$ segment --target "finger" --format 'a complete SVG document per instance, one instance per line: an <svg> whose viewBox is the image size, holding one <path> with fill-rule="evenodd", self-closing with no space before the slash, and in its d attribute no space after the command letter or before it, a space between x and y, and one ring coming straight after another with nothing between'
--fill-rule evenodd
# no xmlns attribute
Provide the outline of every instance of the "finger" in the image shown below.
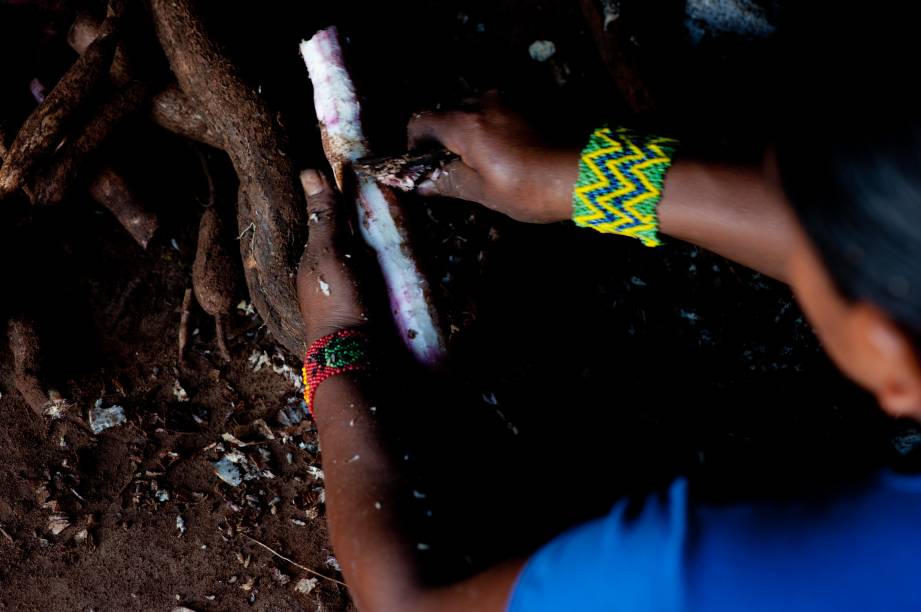
<svg viewBox="0 0 921 612"><path fill-rule="evenodd" d="M440 196L480 202L482 198L482 177L472 168L458 160L451 163L435 173L432 177L420 183L417 187L417 193L423 196Z"/></svg>
<svg viewBox="0 0 921 612"><path fill-rule="evenodd" d="M465 158L466 148L466 131L465 127L469 122L471 113L459 111L435 113L431 112L416 113L411 119L407 127L408 149L413 150L437 142L446 148Z"/></svg>
<svg viewBox="0 0 921 612"><path fill-rule="evenodd" d="M331 244L338 228L340 217L337 207L337 194L323 173L312 169L301 171L300 180L307 202L309 237L309 244L316 246L327 246Z"/></svg>
<svg viewBox="0 0 921 612"><path fill-rule="evenodd" d="M349 261L351 255L347 253L342 258L341 231L347 218L346 209L341 204L339 193L323 173L315 170L305 170L299 176L307 200L308 222L309 231L307 244L299 264L297 283L299 300L304 312L313 312L314 308L309 306L317 299L333 298L334 302L325 306L348 310L346 306L352 307L359 302Z"/></svg>

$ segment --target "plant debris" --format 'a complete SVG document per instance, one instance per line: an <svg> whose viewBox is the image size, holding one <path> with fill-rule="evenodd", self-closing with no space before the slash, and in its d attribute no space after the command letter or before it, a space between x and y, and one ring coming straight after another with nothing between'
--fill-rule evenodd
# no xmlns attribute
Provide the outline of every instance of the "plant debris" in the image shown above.
<svg viewBox="0 0 921 612"><path fill-rule="evenodd" d="M448 163L460 159L458 155L446 149L440 149L435 151L411 152L393 157L364 158L353 163L353 167L358 174L370 176L384 185L405 191L412 191L424 179L437 179L439 174Z"/></svg>
<svg viewBox="0 0 921 612"><path fill-rule="evenodd" d="M556 51L556 46L553 41L543 40L539 40L532 43L529 47L529 54L531 58L538 62L545 62L555 55Z"/></svg>
<svg viewBox="0 0 921 612"><path fill-rule="evenodd" d="M298 580L294 587L295 591L301 594L307 595L313 591L319 583L319 580L316 578L303 578Z"/></svg>
<svg viewBox="0 0 921 612"><path fill-rule="evenodd" d="M275 477L271 470L262 468L249 456L238 450L232 450L223 455L220 459L212 463L215 472L219 478L229 485L237 487L244 481L260 479L271 479Z"/></svg>
<svg viewBox="0 0 921 612"><path fill-rule="evenodd" d="M48 519L48 531L53 535L58 535L70 526L71 524L69 517L65 514L57 512L50 515Z"/></svg>
<svg viewBox="0 0 921 612"><path fill-rule="evenodd" d="M107 429L118 426L126 422L126 417L123 406L115 405L107 407L103 407L103 401L100 397L89 411L89 424L94 434L98 434Z"/></svg>

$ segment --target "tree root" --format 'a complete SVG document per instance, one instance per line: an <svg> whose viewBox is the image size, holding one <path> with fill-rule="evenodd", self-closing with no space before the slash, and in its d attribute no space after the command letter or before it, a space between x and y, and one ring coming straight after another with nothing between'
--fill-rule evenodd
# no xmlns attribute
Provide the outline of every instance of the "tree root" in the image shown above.
<svg viewBox="0 0 921 612"><path fill-rule="evenodd" d="M117 41L117 27L120 20L122 2L112 2L109 6L113 13L100 25L100 34L61 79L56 86L26 120L10 147L6 161L0 170L0 199L19 189L29 179L35 167L52 153L59 143L62 136L77 114L93 96L105 79L111 64Z"/></svg>
<svg viewBox="0 0 921 612"><path fill-rule="evenodd" d="M56 154L51 164L42 171L37 178L35 192L38 204L56 204L60 203L75 180L81 168L85 166L109 136L125 118L139 110L147 99L148 86L142 81L133 81L124 86L100 106L94 117L87 124L79 135L67 141Z"/></svg>
<svg viewBox="0 0 921 612"><path fill-rule="evenodd" d="M222 150L224 146L221 136L209 124L203 115L180 89L173 83L152 97L149 118L162 128L181 136ZM75 19L68 36L68 42L75 51L82 55L99 34L100 23L95 17L88 15L80 15ZM117 48L111 71L111 80L115 85L123 84L136 79L133 66L121 45Z"/></svg>
<svg viewBox="0 0 921 612"><path fill-rule="evenodd" d="M192 280L195 297L203 310L215 319L216 339L220 354L227 361L230 357L224 333L224 320L233 310L235 301L239 294L237 260L233 255L233 236L220 202L216 195L216 191L207 163L202 153L202 165L209 179L209 195L210 205L203 214L200 222L196 254L192 269Z"/></svg>
<svg viewBox="0 0 921 612"><path fill-rule="evenodd" d="M2 165L9 155L9 148L7 145L8 139L7 141L6 135L1 126L0 128L0 165ZM27 185L22 185L23 192L33 204L35 201L35 196L32 188Z"/></svg>
<svg viewBox="0 0 921 612"><path fill-rule="evenodd" d="M178 331L178 359L180 364L184 364L186 350L188 344L190 329L192 298L192 288L187 288L184 293L180 314L180 321Z"/></svg>
<svg viewBox="0 0 921 612"><path fill-rule="evenodd" d="M14 363L14 385L36 415L42 416L48 406L51 399L45 385L41 361L41 345L34 321L23 318L15 318L8 323L8 333L9 343Z"/></svg>
<svg viewBox="0 0 921 612"><path fill-rule="evenodd" d="M220 149L224 149L224 143L222 137L196 108L186 95L175 86L169 86L161 92L153 97L150 112L151 119L159 126L180 136Z"/></svg>
<svg viewBox="0 0 921 612"><path fill-rule="evenodd" d="M94 200L112 213L119 222L142 248L146 248L149 242L159 227L157 216L147 208L143 201L131 190L122 176L110 167L104 167L89 184L89 193Z"/></svg>
<svg viewBox="0 0 921 612"><path fill-rule="evenodd" d="M208 35L202 21L189 0L150 0L156 32L182 90L203 112L208 123L221 134L240 181L240 192L245 194L253 225L252 250L243 252L245 270L248 256L252 257L258 269L258 276L246 275L254 303L277 341L292 352L299 353L303 348L302 326L295 289L296 269L306 240L307 228L304 197L297 187L297 173L286 152L287 146L282 130L262 100L242 79L233 65Z"/></svg>

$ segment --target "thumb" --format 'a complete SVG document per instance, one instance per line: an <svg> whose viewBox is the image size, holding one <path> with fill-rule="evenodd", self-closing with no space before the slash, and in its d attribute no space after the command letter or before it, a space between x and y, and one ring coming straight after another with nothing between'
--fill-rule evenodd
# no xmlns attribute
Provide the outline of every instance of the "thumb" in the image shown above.
<svg viewBox="0 0 921 612"><path fill-rule="evenodd" d="M459 160L455 160L437 172L417 186L417 193L425 197L440 196L478 202L482 202L483 188L483 179L477 171Z"/></svg>
<svg viewBox="0 0 921 612"><path fill-rule="evenodd" d="M337 231L341 215L337 208L338 193L332 187L330 183L323 173L317 170L309 169L301 172L300 181L306 197L307 205L309 236L308 245L323 248L331 244Z"/></svg>

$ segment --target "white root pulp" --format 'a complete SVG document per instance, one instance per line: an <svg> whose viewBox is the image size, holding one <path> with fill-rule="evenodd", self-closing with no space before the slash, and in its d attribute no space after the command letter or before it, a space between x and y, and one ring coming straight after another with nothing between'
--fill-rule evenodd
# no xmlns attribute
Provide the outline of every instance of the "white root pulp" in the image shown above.
<svg viewBox="0 0 921 612"><path fill-rule="evenodd" d="M364 240L375 251L387 288L394 317L404 342L419 362L431 367L439 366L445 358L445 343L438 326L436 314L427 294L427 285L409 248L395 192L366 177L357 177L352 173L357 188L358 214ZM332 27L316 33L310 40L301 42L300 49L313 84L316 113L321 128L324 150L334 172L338 186L342 189L346 172L351 173L351 163L370 153L362 128L359 102L344 59L336 28Z"/></svg>

